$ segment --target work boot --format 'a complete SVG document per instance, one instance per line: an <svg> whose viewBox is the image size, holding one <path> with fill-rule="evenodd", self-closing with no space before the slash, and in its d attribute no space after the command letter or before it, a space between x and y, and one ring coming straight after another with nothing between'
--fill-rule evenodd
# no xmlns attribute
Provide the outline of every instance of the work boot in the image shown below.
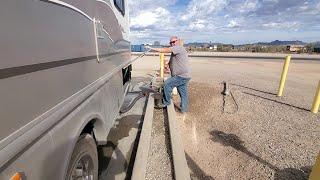
<svg viewBox="0 0 320 180"><path fill-rule="evenodd" d="M163 94L158 92L156 93L155 93L152 95L154 99L159 100L161 100L163 98Z"/></svg>

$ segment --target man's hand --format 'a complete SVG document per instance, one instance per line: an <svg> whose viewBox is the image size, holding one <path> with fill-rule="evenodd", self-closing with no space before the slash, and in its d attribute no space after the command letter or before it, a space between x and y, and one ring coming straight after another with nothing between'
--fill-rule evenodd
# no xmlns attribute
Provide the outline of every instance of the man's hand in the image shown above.
<svg viewBox="0 0 320 180"><path fill-rule="evenodd" d="M149 51L153 49L149 46L145 46L145 48L148 52Z"/></svg>
<svg viewBox="0 0 320 180"><path fill-rule="evenodd" d="M145 46L145 48L150 49L150 50L162 53L171 53L172 52L170 48L153 48L149 46Z"/></svg>
<svg viewBox="0 0 320 180"><path fill-rule="evenodd" d="M161 48L153 48L149 46L145 46L145 49L147 49L147 51L153 51L160 52L159 49Z"/></svg>

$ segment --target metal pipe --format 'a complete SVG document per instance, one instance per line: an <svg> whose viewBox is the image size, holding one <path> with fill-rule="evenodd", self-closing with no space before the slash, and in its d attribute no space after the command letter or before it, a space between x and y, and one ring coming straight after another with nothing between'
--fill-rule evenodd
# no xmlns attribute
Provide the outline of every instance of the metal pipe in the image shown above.
<svg viewBox="0 0 320 180"><path fill-rule="evenodd" d="M312 169L312 171L309 177L309 180L318 180L320 176L320 152L317 157L316 163L315 164Z"/></svg>
<svg viewBox="0 0 320 180"><path fill-rule="evenodd" d="M229 95L229 93L230 95L228 86L227 82L223 82L224 86L224 88L222 94L225 96Z"/></svg>
<svg viewBox="0 0 320 180"><path fill-rule="evenodd" d="M313 105L311 111L313 113L318 113L320 104L320 81L319 81L317 90L316 91L315 97L313 103Z"/></svg>
<svg viewBox="0 0 320 180"><path fill-rule="evenodd" d="M286 79L288 71L291 58L291 57L292 56L288 55L285 60L285 63L284 64L282 73L280 82L279 87L278 93L277 95L278 97L282 96L284 90L285 84Z"/></svg>
<svg viewBox="0 0 320 180"><path fill-rule="evenodd" d="M160 53L160 77L163 78L164 76L164 53Z"/></svg>

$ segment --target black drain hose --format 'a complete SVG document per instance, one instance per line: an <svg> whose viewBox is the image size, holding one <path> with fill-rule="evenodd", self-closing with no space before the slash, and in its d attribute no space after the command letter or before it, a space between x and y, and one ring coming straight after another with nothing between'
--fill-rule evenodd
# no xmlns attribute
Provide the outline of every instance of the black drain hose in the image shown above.
<svg viewBox="0 0 320 180"><path fill-rule="evenodd" d="M120 113L125 113L129 111L135 104L140 98L141 100L141 98L146 96L147 95L141 92L143 91L141 91L138 96L137 95L129 105L125 107L120 109Z"/></svg>
<svg viewBox="0 0 320 180"><path fill-rule="evenodd" d="M159 93L156 89L152 89L153 86L152 85L148 85L152 87L151 88L149 87L140 87L141 91L137 91L129 92L127 93L138 93L138 96L135 97L128 106L124 107L120 109L120 113L125 113L127 112L134 106L137 101L143 97L145 97L149 95L150 93L154 93L153 94L155 98L156 99L160 97L161 99L161 93Z"/></svg>

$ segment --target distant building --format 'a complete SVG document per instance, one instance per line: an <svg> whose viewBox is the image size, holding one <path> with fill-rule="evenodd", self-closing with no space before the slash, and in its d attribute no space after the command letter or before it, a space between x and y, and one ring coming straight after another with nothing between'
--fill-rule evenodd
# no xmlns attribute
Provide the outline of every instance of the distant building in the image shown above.
<svg viewBox="0 0 320 180"><path fill-rule="evenodd" d="M288 51L293 52L303 52L303 51L305 48L305 46L303 45L288 45L287 48Z"/></svg>
<svg viewBox="0 0 320 180"><path fill-rule="evenodd" d="M160 42L158 41L154 41L153 45L156 46L160 46Z"/></svg>
<svg viewBox="0 0 320 180"><path fill-rule="evenodd" d="M214 45L213 48L213 50L217 51L218 49L218 45Z"/></svg>
<svg viewBox="0 0 320 180"><path fill-rule="evenodd" d="M218 49L218 45L213 45L209 47L210 50L217 51Z"/></svg>
<svg viewBox="0 0 320 180"><path fill-rule="evenodd" d="M142 45L131 45L131 51L134 52L144 52L145 50L145 45L141 44Z"/></svg>
<svg viewBox="0 0 320 180"><path fill-rule="evenodd" d="M206 43L205 45L204 43L202 47L205 48L209 48L210 46L210 45Z"/></svg>
<svg viewBox="0 0 320 180"><path fill-rule="evenodd" d="M235 48L234 49L237 51L246 51L247 49L245 45L237 45L233 47Z"/></svg>
<svg viewBox="0 0 320 180"><path fill-rule="evenodd" d="M139 45L131 45L131 52L145 52L147 49L144 47L149 46L155 48L161 48L164 46L158 45L143 44Z"/></svg>

